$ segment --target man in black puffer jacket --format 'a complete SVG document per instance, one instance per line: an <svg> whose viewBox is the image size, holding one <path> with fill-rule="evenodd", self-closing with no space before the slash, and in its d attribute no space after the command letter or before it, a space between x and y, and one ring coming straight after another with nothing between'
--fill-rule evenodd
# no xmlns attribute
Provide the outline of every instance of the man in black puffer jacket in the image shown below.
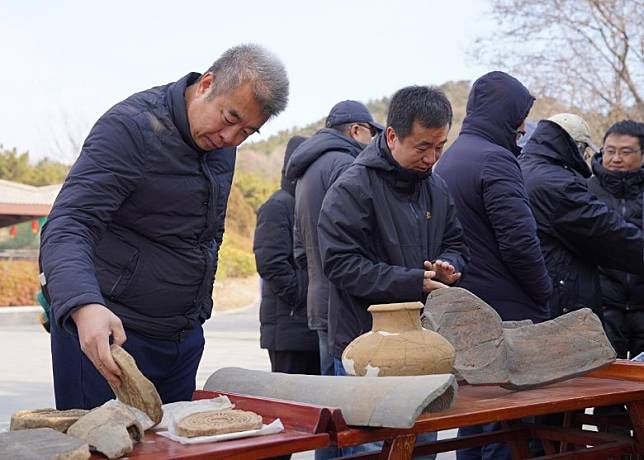
<svg viewBox="0 0 644 460"><path fill-rule="evenodd" d="M327 318L329 291L328 281L324 275L320 258L317 229L320 210L326 192L344 170L349 167L375 134L382 131L383 127L374 121L366 106L357 101L347 100L336 103L327 116L324 128L318 131L295 151L287 166L286 174L289 179L297 180L295 198L297 237L300 239L306 253L309 279L307 301L309 328L318 332L319 342L322 375L333 375L333 359L329 352L327 334Z"/></svg>
<svg viewBox="0 0 644 460"><path fill-rule="evenodd" d="M555 121L540 120L533 135L524 148L519 158L531 204L536 220L543 253L554 288L549 304L550 314L552 318L583 307L591 308L602 319L602 301L599 280L598 266L644 274L644 263L642 233L639 228L626 222L620 214L612 210L589 190L586 179L590 176L590 170L583 158L578 139L573 138L569 133L583 131L573 127L586 123L582 119L576 123L566 123L567 130Z"/></svg>
<svg viewBox="0 0 644 460"><path fill-rule="evenodd" d="M318 228L320 251L324 272L330 282L328 328L330 349L333 355L336 375L346 375L341 357L345 347L358 336L371 330L372 320L367 308L373 304L413 301L425 301L428 293L458 280L469 256L453 203L442 179L432 174L432 168L445 144L452 121L452 108L444 93L438 89L421 86L400 89L391 99L385 132L376 138L330 188L323 201ZM422 435L418 440L436 440L435 433ZM351 452L343 452L344 456L370 447L358 446Z"/></svg>
<svg viewBox="0 0 644 460"><path fill-rule="evenodd" d="M294 242L293 233L294 227L295 191L296 183L284 177L284 169L292 153L306 138L297 136L289 140L286 149L280 189L271 195L258 211L253 248L258 272L262 280L262 295L260 307L260 346L268 351L273 372L300 374L319 375L320 363L317 334L308 328L306 303L307 277L306 266L296 264L293 247Z"/></svg>
<svg viewBox="0 0 644 460"><path fill-rule="evenodd" d="M436 174L445 180L454 199L459 218L464 227L465 240L471 252L471 261L459 286L467 289L491 305L503 320L531 320L536 323L549 319L547 302L552 290L536 231L536 223L532 213L520 168L516 158L520 151L517 141L534 101L527 88L515 78L503 72L495 71L482 76L473 85L468 98L467 112L460 135L441 158L435 169ZM489 458L500 458L502 454L489 452ZM494 449L482 448L487 452Z"/></svg>
<svg viewBox="0 0 644 460"><path fill-rule="evenodd" d="M191 399L204 342L201 324L211 316L213 286L235 161L236 146L287 106L288 80L282 63L261 47L244 44L226 51L205 74L190 73L177 82L140 92L115 105L94 125L55 203L42 234L40 257L42 286L52 307L51 340L55 395L58 409L82 408L91 409L114 397L106 379L118 387L120 371L110 354L110 341L122 345L134 358L144 375L155 385L164 403Z"/></svg>
<svg viewBox="0 0 644 460"><path fill-rule="evenodd" d="M321 255L324 271L331 283L329 305L329 342L336 364L336 375L341 364L340 359L346 345L361 334L371 330L371 316L366 309L372 304L425 300L427 293L445 283L451 284L455 280L452 273L461 273L470 255L463 241L463 233L445 183L430 170L446 141L451 121L451 106L441 91L425 87L407 87L396 93L391 102L386 131L367 147L331 187L323 202L318 228ZM425 262L446 261L446 271L440 263L436 270L429 269ZM438 282L429 279L435 275Z"/></svg>
<svg viewBox="0 0 644 460"><path fill-rule="evenodd" d="M592 160L593 177L588 180L589 189L602 201L632 224L644 230L644 168L642 164L644 157L644 123L626 120L615 124L605 133L602 152L595 155ZM619 358L633 358L644 351L644 276L612 269L600 267L600 277L606 332Z"/></svg>

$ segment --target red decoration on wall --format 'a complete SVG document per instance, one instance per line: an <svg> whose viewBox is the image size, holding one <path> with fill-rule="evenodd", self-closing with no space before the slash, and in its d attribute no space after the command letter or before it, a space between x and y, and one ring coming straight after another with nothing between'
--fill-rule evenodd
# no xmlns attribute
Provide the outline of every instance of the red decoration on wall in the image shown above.
<svg viewBox="0 0 644 460"><path fill-rule="evenodd" d="M37 220L33 220L31 223L31 232L35 234L39 232L39 223Z"/></svg>
<svg viewBox="0 0 644 460"><path fill-rule="evenodd" d="M16 226L12 226L9 231L9 234L11 238L13 238L17 236L17 228Z"/></svg>

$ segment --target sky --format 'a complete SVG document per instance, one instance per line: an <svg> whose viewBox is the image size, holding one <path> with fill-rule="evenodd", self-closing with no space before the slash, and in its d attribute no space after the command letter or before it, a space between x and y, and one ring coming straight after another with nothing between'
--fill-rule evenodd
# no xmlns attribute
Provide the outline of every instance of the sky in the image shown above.
<svg viewBox="0 0 644 460"><path fill-rule="evenodd" d="M77 155L68 139L81 142L95 121L113 105L138 91L177 80L191 71L204 72L225 49L237 44L253 42L268 48L284 62L290 79L290 102L285 112L265 125L258 140L284 129L305 125L324 117L336 102L346 99L365 101L393 94L398 89L409 84L440 84L450 80L472 80L489 70L471 60L467 53L477 36L490 30L489 6L486 0L412 0L238 1L191 1L139 0L85 1L4 0L0 5L0 144L6 149L15 147L20 152L28 151L33 159L48 158L71 163Z"/></svg>

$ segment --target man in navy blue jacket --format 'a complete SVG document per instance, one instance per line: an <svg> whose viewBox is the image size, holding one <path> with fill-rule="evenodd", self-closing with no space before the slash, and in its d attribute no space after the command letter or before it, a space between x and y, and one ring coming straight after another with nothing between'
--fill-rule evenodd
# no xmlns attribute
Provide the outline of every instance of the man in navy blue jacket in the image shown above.
<svg viewBox="0 0 644 460"><path fill-rule="evenodd" d="M471 252L471 260L459 285L469 290L495 308L503 320L519 320L528 319L539 322L549 319L547 301L553 289L540 248L535 219L531 211L520 168L516 158L520 151L516 143L534 101L528 90L517 80L509 75L496 71L482 76L474 83L468 99L466 115L460 135L439 161L435 172L446 181L455 203L459 219L463 225L465 240ZM480 448L457 452L458 459L471 459L482 458L499 460L511 456L504 444L494 444ZM481 430L495 429L495 424L482 427L468 427L458 434L472 434Z"/></svg>
<svg viewBox="0 0 644 460"><path fill-rule="evenodd" d="M204 339L201 324L212 314L212 292L218 252L223 237L225 212L234 169L236 147L287 105L289 83L282 62L257 45L242 45L227 50L204 74L190 73L176 82L137 93L112 107L93 127L55 203L43 232L40 257L42 286L52 306L51 339L56 404L59 409L94 407L113 397L107 382L119 386L121 372L110 356L109 342L120 344L133 356L144 374L154 383L164 403L191 399L197 367L203 351Z"/></svg>

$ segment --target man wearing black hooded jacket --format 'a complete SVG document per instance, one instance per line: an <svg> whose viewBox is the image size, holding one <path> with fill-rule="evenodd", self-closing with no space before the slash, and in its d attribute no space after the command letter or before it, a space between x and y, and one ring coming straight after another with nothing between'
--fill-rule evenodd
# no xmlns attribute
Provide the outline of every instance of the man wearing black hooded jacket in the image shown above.
<svg viewBox="0 0 644 460"><path fill-rule="evenodd" d="M320 252L324 273L330 281L328 322L329 346L333 355L336 375L344 375L346 370L341 361L342 351L355 338L371 329L372 320L367 308L372 304L426 300L427 293L457 281L470 255L463 241L463 233L445 183L432 173L432 168L446 142L452 119L451 105L442 91L434 88L414 86L401 89L391 99L385 132L376 138L330 188L323 202L318 225ZM371 449L368 445L341 452L345 455ZM418 436L419 441L436 440L435 432Z"/></svg>
<svg viewBox="0 0 644 460"><path fill-rule="evenodd" d="M589 190L586 179L590 176L590 170L573 138L561 125L549 120L541 120L519 158L531 204L537 223L543 253L554 288L549 304L550 316L554 318L571 311L585 307L591 308L599 317L603 318L598 266L626 271L633 273L644 274L644 266L642 232L637 227L626 222L622 216L612 210Z"/></svg>
<svg viewBox="0 0 644 460"><path fill-rule="evenodd" d="M283 168L282 172L281 187L258 209L253 249L257 268L262 280L262 295L260 307L260 346L268 350L272 372L278 372L300 374L319 375L319 355L317 334L308 328L306 305L307 277L306 267L297 266L293 248L294 211L295 203L295 182L285 178ZM285 168L292 153L306 138L295 135L287 144L284 161Z"/></svg>
<svg viewBox="0 0 644 460"><path fill-rule="evenodd" d="M517 159L520 149L517 145L517 139L524 129L524 122L535 100L522 83L506 73L495 71L480 77L473 85L468 98L467 111L459 137L442 157L435 170L447 183L464 229L465 240L471 252L471 260L459 286L467 289L491 305L503 320L530 320L540 322L548 319L547 301L552 289L536 233L536 223L532 214ZM456 457L460 460L471 459L501 460L510 458L510 451L504 443L494 443L485 446L459 450ZM460 428L459 437L499 429L498 423Z"/></svg>

